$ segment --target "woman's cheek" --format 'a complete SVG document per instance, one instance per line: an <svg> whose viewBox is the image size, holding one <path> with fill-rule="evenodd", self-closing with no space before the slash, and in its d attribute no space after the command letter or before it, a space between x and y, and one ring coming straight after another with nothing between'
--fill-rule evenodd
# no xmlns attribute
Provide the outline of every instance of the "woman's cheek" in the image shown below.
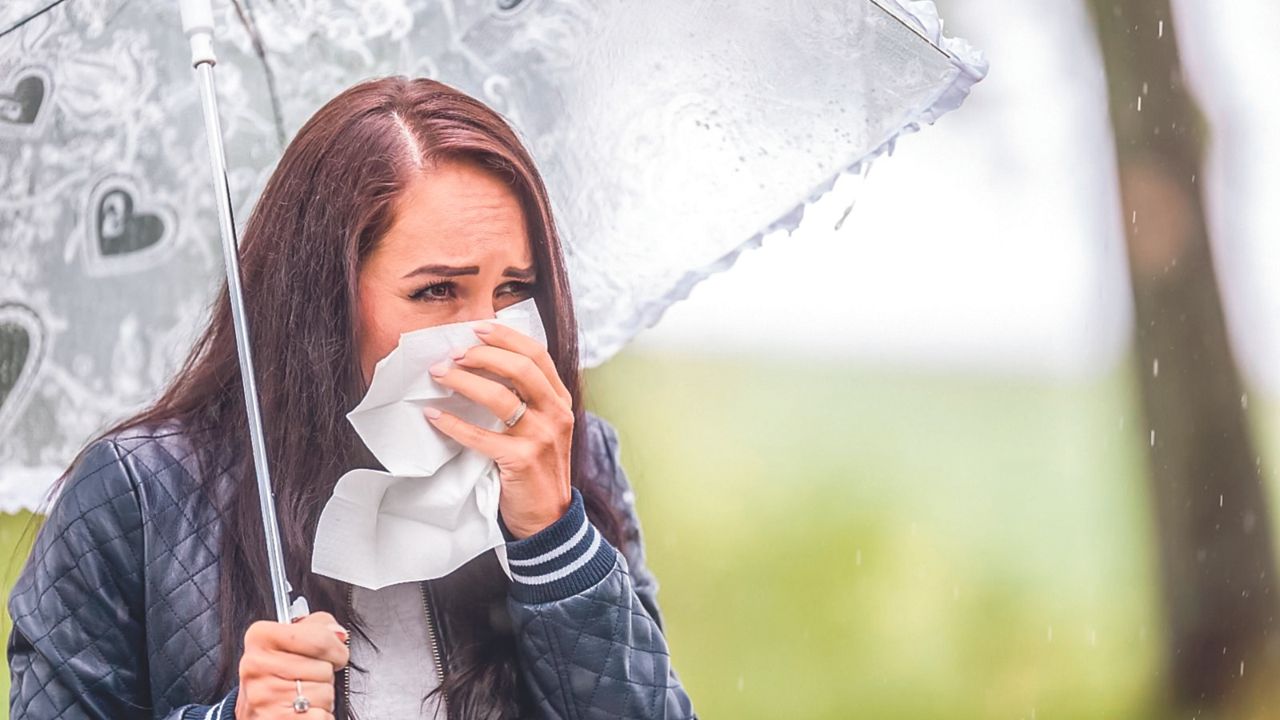
<svg viewBox="0 0 1280 720"><path fill-rule="evenodd" d="M397 336L389 334L372 318L366 317L360 335L358 353L365 382L367 385L371 380L374 369L378 361L391 351L394 347Z"/></svg>
<svg viewBox="0 0 1280 720"><path fill-rule="evenodd" d="M367 348L363 358L363 363L367 382L371 380L372 374L377 363L394 349L398 340L398 335L379 332L376 338L371 338L372 341Z"/></svg>

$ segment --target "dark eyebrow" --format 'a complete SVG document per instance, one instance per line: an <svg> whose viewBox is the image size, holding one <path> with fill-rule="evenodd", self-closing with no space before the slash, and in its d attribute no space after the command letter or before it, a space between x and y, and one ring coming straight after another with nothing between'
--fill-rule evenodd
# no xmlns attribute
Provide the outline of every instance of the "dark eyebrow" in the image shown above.
<svg viewBox="0 0 1280 720"><path fill-rule="evenodd" d="M453 277L465 275L475 275L479 273L479 266L452 266L440 264L427 264L419 267L404 275L404 279L422 275L431 275L447 277ZM504 277L509 277L524 281L532 281L535 276L535 268L531 266L526 268L507 267L503 273Z"/></svg>
<svg viewBox="0 0 1280 720"><path fill-rule="evenodd" d="M531 266L526 268L507 267L503 272L504 277L510 277L518 280L527 281L532 281L535 276L535 268Z"/></svg>
<svg viewBox="0 0 1280 720"><path fill-rule="evenodd" d="M451 266L439 264L430 264L421 266L403 276L405 279L421 275L434 275L448 277L454 277L464 275L473 275L479 273L479 266Z"/></svg>

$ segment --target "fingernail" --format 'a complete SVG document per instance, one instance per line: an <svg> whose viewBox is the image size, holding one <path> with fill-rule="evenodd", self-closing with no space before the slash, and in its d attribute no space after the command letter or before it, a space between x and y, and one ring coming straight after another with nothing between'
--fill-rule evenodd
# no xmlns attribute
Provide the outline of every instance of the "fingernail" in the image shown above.
<svg viewBox="0 0 1280 720"><path fill-rule="evenodd" d="M458 348L450 351L450 356L455 360L461 360L465 356L467 352L467 348Z"/></svg>
<svg viewBox="0 0 1280 720"><path fill-rule="evenodd" d="M340 626L335 626L333 631L338 640L345 642L349 636L348 631Z"/></svg>
<svg viewBox="0 0 1280 720"><path fill-rule="evenodd" d="M429 373L433 376L439 377L442 376L448 372L449 366L447 362L439 362L429 367Z"/></svg>
<svg viewBox="0 0 1280 720"><path fill-rule="evenodd" d="M494 328L492 323L486 322L481 322L473 326L473 330L478 334L485 334L491 332Z"/></svg>
<svg viewBox="0 0 1280 720"><path fill-rule="evenodd" d="M441 415L441 411L434 407L427 406L429 407L424 408L424 414L430 419L438 419Z"/></svg>

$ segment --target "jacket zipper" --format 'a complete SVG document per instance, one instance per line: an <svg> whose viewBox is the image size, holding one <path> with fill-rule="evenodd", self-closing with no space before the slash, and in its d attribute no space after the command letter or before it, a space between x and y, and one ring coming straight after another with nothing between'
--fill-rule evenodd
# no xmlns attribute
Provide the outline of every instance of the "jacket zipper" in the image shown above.
<svg viewBox="0 0 1280 720"><path fill-rule="evenodd" d="M444 674L443 655L441 651L434 610L429 599L430 591L428 581L419 582L420 592L426 617L429 641L436 668L438 682L443 686ZM342 679L344 698L344 720L350 718L350 664L342 670ZM347 592L347 606L349 612L353 609L354 593L353 587L349 586ZM448 705L447 694L441 689L441 698L446 708L446 717L448 713ZM350 652L350 635L348 634L344 642Z"/></svg>
<svg viewBox="0 0 1280 720"><path fill-rule="evenodd" d="M351 669L349 664L342 669L343 680L344 700L343 719L348 720L350 717L350 699L351 695L350 686L350 675ZM347 592L347 605L348 615L353 610L353 598L354 594L353 587L349 585ZM344 641L350 654L350 633L348 632Z"/></svg>
<svg viewBox="0 0 1280 720"><path fill-rule="evenodd" d="M436 667L438 681L441 686L441 699L446 708L446 718L448 715L448 705L447 694L443 691L444 673L443 655L440 645L435 613L430 598L432 594L429 581L422 581L419 585L427 620L429 640Z"/></svg>

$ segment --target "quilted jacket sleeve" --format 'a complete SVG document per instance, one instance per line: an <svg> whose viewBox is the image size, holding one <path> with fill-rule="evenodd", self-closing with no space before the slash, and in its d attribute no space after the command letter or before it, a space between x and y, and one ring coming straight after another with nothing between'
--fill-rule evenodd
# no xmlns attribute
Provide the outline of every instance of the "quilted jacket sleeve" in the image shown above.
<svg viewBox="0 0 1280 720"><path fill-rule="evenodd" d="M643 562L643 551L629 487L617 461L617 437L605 422L589 415L590 431L611 473L607 475L615 505L623 513L624 537L622 552L612 547L587 519L580 493L575 488L571 508L559 521L528 539L507 543L508 558L513 578L509 603L519 639L522 673L538 705L541 717L551 720L590 718L694 718L691 702L673 670L656 606L656 585Z"/></svg>
<svg viewBox="0 0 1280 720"><path fill-rule="evenodd" d="M11 675L10 717L17 720L153 718L145 635L145 586L143 554L143 515L133 474L119 445L106 439L91 446L77 462L39 532L31 554L9 597L9 610L13 623L6 651ZM221 706L187 706L173 711L166 720L206 717Z"/></svg>
<svg viewBox="0 0 1280 720"><path fill-rule="evenodd" d="M31 554L9 597L9 610L13 623L7 650L11 676L11 717L45 720L53 718L150 718L143 608L142 522L137 493L114 443L103 441L91 446L77 463L39 532Z"/></svg>

